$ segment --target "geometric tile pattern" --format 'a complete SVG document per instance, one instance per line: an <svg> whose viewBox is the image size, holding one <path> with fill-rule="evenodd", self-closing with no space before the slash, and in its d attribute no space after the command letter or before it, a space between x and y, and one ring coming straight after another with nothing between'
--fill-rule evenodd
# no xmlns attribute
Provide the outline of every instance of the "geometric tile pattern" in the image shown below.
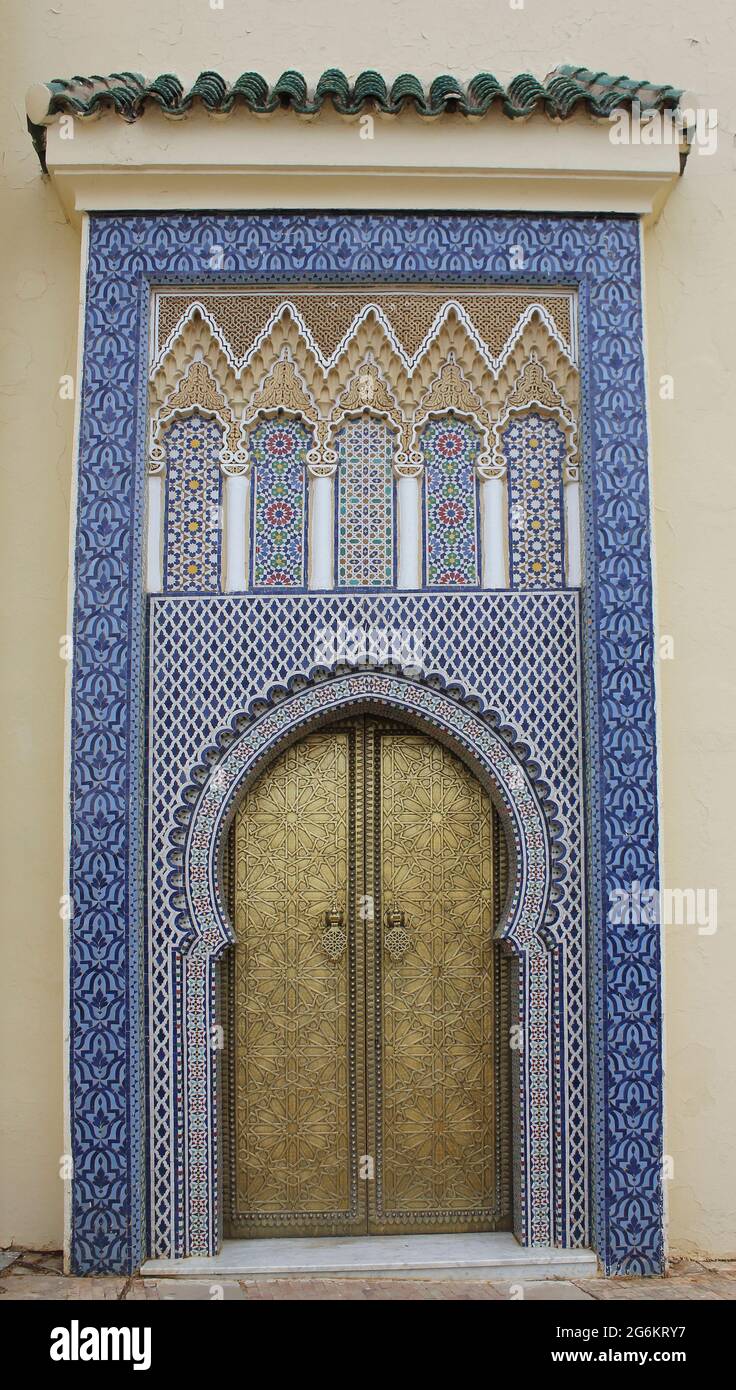
<svg viewBox="0 0 736 1390"><path fill-rule="evenodd" d="M566 438L563 430L555 421L532 412L512 419L503 432L503 456L507 465L509 497L509 554L510 588L552 587L564 584L564 562L562 523L562 470L566 454Z"/></svg>
<svg viewBox="0 0 736 1390"><path fill-rule="evenodd" d="M164 439L166 463L165 580L166 591L217 591L220 587L220 522L221 476L218 457L223 447L223 429L217 422L195 413L186 418L174 420L166 429Z"/></svg>
<svg viewBox="0 0 736 1390"><path fill-rule="evenodd" d="M371 416L367 412L354 419L347 420L340 429L335 442L338 459L338 544L338 587L391 585L393 564L393 466L394 436L384 420Z"/></svg>
<svg viewBox="0 0 736 1390"><path fill-rule="evenodd" d="M285 416L277 416L258 425L249 436L249 450L252 456L253 560L252 573L254 587L303 587L305 582L306 453L311 446L311 434L304 425Z"/></svg>
<svg viewBox="0 0 736 1390"><path fill-rule="evenodd" d="M480 434L473 424L450 413L441 419L430 421L422 431L420 438L425 484L426 583L431 587L438 586L477 585L479 581L475 463L482 447Z"/></svg>
<svg viewBox="0 0 736 1390"><path fill-rule="evenodd" d="M206 597L152 602L150 947L153 1116L153 1243L156 1253L207 1253L215 1241L216 1203L212 1157L217 1121L215 1063L207 1042L214 1009L212 962L232 936L218 884L221 826L245 775L297 724L370 693L386 707L427 717L440 737L454 737L489 774L515 845L518 878L503 932L522 954L520 1015L527 1044L523 1050L517 1111L520 1140L521 1234L529 1243L584 1243L587 1237L585 1012L577 597L574 593L494 594L478 592L461 594ZM273 690L288 688L297 676L308 683L325 626L336 632L363 626L375 634L409 630L424 673L412 682L371 672L309 685L252 720L231 747L222 734ZM514 749L523 747L535 768L554 835L555 901L543 908L550 870L541 804L530 799ZM548 1039L554 1031L562 1040L569 1067L565 1095L551 1094ZM486 721L434 687L465 690L487 713ZM197 769L206 764L211 773L193 811L189 787L199 788ZM558 967L565 988L555 1003L550 980ZM172 1186L184 1194L177 1214L171 1205ZM514 726L507 742L495 731ZM221 751L216 763L208 755L214 746ZM191 1077L205 1079L193 1092Z"/></svg>
<svg viewBox="0 0 736 1390"><path fill-rule="evenodd" d="M582 396L582 506L584 541L581 627L585 761L591 1144L589 1164L595 1246L608 1272L646 1274L662 1270L662 1088L660 942L657 924L617 922L607 911L615 891L659 887L650 519L639 230L636 217L490 214L265 213L94 214L90 218L78 458L70 779L71 818L69 888L73 906L70 952L70 1122L74 1177L71 1190L72 1263L76 1272L127 1271L137 1267L148 1246L145 1177L152 1137L146 1131L144 943L146 659L142 560L147 417L146 380L148 307L152 285L210 288L241 283L373 284L574 287L577 292ZM566 985L557 969L548 987L561 1003ZM567 1150L568 1134L552 1136L557 1152ZM510 269L518 247L523 247L523 271Z"/></svg>

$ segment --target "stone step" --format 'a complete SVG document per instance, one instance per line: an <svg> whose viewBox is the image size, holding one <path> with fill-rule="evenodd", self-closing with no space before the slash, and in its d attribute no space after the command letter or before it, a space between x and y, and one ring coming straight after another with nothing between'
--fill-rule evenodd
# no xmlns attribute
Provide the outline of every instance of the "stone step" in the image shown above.
<svg viewBox="0 0 736 1390"><path fill-rule="evenodd" d="M510 1233L475 1233L463 1234L226 1240L218 1256L149 1260L141 1267L142 1276L263 1278L338 1275L342 1277L387 1277L461 1279L562 1279L595 1277L598 1261L591 1250L520 1246Z"/></svg>

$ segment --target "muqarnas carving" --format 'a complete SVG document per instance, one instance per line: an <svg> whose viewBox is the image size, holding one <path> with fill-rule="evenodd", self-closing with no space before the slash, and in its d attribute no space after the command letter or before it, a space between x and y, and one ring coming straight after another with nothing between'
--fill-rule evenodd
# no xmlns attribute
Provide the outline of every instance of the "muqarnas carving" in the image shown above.
<svg viewBox="0 0 736 1390"><path fill-rule="evenodd" d="M315 546L334 547L333 582L340 588L390 587L396 582L398 557L406 552L395 482L407 477L419 480L416 507L417 582L426 586L557 587L565 582L562 487L577 476L576 433L579 387L571 296L456 289L453 293L427 287L426 291L336 290L332 296L300 289L290 298L276 291L157 295L155 310L155 354L150 383L152 438L174 409L198 407L213 414L222 433L220 460L226 473L251 470L250 515L224 521L250 531L248 571L234 587L273 588L308 587L307 526L313 489L321 478L332 477L333 538L321 512ZM203 529L197 558L206 590L211 575L220 570L219 535ZM510 535L490 571L481 550L500 529ZM192 542L173 533L181 515L169 505L166 544L179 549ZM482 521L491 498L505 513L496 530ZM480 483L496 478L501 489L484 493ZM565 466L560 474L558 441ZM556 432L552 414L565 429Z"/></svg>

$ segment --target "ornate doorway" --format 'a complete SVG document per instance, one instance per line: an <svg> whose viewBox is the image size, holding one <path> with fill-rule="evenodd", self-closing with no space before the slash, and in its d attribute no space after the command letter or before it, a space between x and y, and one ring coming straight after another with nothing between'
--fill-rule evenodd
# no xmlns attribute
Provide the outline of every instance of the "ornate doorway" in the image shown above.
<svg viewBox="0 0 736 1390"><path fill-rule="evenodd" d="M225 1174L225 1231L230 1236L492 1230L511 1226L509 960L494 940L505 874L505 848L490 797L461 760L433 738L397 723L361 717L311 733L286 749L256 781L237 810L229 841L227 872L236 942L222 971L229 1021Z"/></svg>

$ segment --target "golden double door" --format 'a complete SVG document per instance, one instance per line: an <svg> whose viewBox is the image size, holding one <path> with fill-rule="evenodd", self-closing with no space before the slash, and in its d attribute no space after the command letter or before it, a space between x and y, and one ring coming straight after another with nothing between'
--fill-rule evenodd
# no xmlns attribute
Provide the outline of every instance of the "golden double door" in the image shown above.
<svg viewBox="0 0 736 1390"><path fill-rule="evenodd" d="M492 935L499 901L497 827L488 795L461 761L439 743L403 726L362 718L310 734L288 748L252 787L237 813L230 842L228 867L236 941L225 975L229 1020L225 1227L230 1236L488 1230L508 1226L508 1019L502 967Z"/></svg>

